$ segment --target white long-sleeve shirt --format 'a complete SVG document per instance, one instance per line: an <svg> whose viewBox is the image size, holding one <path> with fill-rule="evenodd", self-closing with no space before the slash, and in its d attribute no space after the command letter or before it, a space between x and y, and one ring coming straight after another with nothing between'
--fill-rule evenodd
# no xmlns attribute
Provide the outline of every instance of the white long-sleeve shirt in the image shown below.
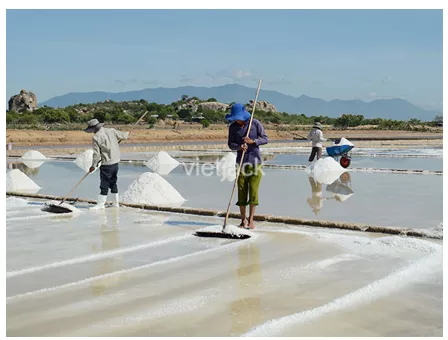
<svg viewBox="0 0 448 340"><path fill-rule="evenodd" d="M93 158L92 167L97 167L100 160L101 160L101 165L110 165L115 164L120 162L120 158L119 141L128 138L129 132L123 132L116 130L112 128L107 128L101 127L99 131L94 134L92 138L93 150Z"/></svg>
<svg viewBox="0 0 448 340"><path fill-rule="evenodd" d="M323 134L321 130L316 128L313 128L310 132L307 137L307 139L312 141L312 147L318 147L322 148L322 142L328 140L323 137Z"/></svg>

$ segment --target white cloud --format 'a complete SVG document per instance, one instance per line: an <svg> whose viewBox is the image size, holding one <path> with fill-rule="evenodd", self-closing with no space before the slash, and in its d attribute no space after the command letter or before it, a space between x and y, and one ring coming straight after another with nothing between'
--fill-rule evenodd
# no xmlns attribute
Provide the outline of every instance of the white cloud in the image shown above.
<svg viewBox="0 0 448 340"><path fill-rule="evenodd" d="M392 81L392 75L391 77L390 75L382 79L382 83L388 83Z"/></svg>
<svg viewBox="0 0 448 340"><path fill-rule="evenodd" d="M231 77L235 78L236 79L240 80L244 78L247 78L252 76L252 73L248 71L240 70L233 70L231 73Z"/></svg>

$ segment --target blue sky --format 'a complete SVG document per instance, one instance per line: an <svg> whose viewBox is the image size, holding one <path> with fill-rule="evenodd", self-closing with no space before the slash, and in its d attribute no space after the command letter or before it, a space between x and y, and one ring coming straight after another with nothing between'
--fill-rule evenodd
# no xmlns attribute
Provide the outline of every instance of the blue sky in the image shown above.
<svg viewBox="0 0 448 340"><path fill-rule="evenodd" d="M7 68L7 99L23 88L35 92L39 102L70 92L107 91L116 92L155 87L212 86L235 83L256 87L259 77L263 78L263 88L278 91L298 97L303 94L324 99L359 99L368 101L380 98L401 98L427 109L442 109L442 10L7 10L6 64Z"/></svg>

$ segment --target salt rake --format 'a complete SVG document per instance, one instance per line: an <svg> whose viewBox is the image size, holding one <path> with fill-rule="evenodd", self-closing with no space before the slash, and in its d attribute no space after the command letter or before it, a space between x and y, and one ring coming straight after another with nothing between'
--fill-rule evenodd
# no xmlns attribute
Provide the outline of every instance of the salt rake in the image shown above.
<svg viewBox="0 0 448 340"><path fill-rule="evenodd" d="M72 213L73 211L66 205L62 205L64 202L74 191L84 180L90 173L91 172L87 172L79 181L73 188L62 200L59 204L45 204L41 211L43 211L60 214L68 213ZM130 131L129 130L129 134L136 125L145 117L148 112L149 111L145 111L145 113L140 117L136 123L134 123ZM100 160L97 164L97 168L100 163L101 161ZM118 143L122 142L120 140Z"/></svg>
<svg viewBox="0 0 448 340"><path fill-rule="evenodd" d="M90 173L91 172L87 172L73 188L62 200L59 204L45 204L41 211L43 211L60 214L68 213L72 213L73 211L66 205L62 205L64 202L74 191L84 180Z"/></svg>
<svg viewBox="0 0 448 340"><path fill-rule="evenodd" d="M203 229L212 229L210 230L199 230L195 232L194 236L205 237L223 238L232 239L246 239L251 237L251 232L245 230L241 228L236 227L237 230L234 230L234 232L226 232L227 223L230 212L231 203L232 203L236 186L241 170L244 157L246 150L243 150L240 162L234 183L230 200L227 209L222 230L220 226L213 226ZM257 91L254 102L247 132L246 137L249 137L251 127L259 93L261 87L262 79L259 80Z"/></svg>

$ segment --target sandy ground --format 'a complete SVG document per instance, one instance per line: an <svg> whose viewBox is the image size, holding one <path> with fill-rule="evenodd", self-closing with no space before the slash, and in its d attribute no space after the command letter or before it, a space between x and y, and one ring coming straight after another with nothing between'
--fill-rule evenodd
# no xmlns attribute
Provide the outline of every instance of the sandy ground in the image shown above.
<svg viewBox="0 0 448 340"><path fill-rule="evenodd" d="M183 129L177 131L166 129L137 129L132 132L129 142L134 143L169 142L175 143L181 141L226 141L227 137L227 128L224 126L211 129ZM91 143L91 135L81 131L54 131L32 130L6 130L6 143L10 142L17 146L22 145L38 146L51 145L66 145L87 144ZM399 131L354 130L332 130L323 132L326 138L334 138L347 137L348 139L358 137L367 138L405 138L418 136L422 138L427 137L441 136L442 133ZM295 137L307 135L308 130L298 131L283 131L266 128L266 132L271 141L280 140L291 140ZM129 130L129 127L119 127L123 130Z"/></svg>
<svg viewBox="0 0 448 340"><path fill-rule="evenodd" d="M395 236L363 235L352 232L329 232L316 228L260 225L255 236L247 240L204 239L193 236L192 232L206 225L222 223L222 219L191 217L175 214L150 213L128 208L109 209L98 213L79 207L83 212L71 218L44 215L37 206L23 206L22 200L7 203L6 332L8 336L236 336L243 335L266 336L439 336L443 335L442 304L442 243Z"/></svg>
<svg viewBox="0 0 448 340"><path fill-rule="evenodd" d="M222 130L192 130L177 132L170 130L153 130L143 129L135 130L129 140L122 143L120 148L122 153L166 151L175 150L189 151L214 150L228 150L227 143L227 131L224 127ZM6 152L8 156L20 156L29 150L38 150L46 156L65 155L75 155L84 152L91 143L91 136L82 131L43 131L21 130L7 130L7 142L13 143L13 149ZM407 131L391 131L353 130L351 131L329 131L325 133L325 138L336 138L344 136L348 138L371 138L375 140L363 140L355 142L356 147L383 148L393 147L398 148L405 148L411 146L420 147L425 146L442 147L443 139L433 139L442 135L437 133L415 133ZM306 135L307 131L295 132L267 130L270 141L268 145L261 147L284 147L311 146L311 143L293 139L296 134ZM324 143L326 146L331 145L331 141ZM14 147L21 146L20 150ZM146 144L144 145L131 145L133 144ZM420 138L418 139L406 139L408 138ZM276 141L283 141L277 144Z"/></svg>

